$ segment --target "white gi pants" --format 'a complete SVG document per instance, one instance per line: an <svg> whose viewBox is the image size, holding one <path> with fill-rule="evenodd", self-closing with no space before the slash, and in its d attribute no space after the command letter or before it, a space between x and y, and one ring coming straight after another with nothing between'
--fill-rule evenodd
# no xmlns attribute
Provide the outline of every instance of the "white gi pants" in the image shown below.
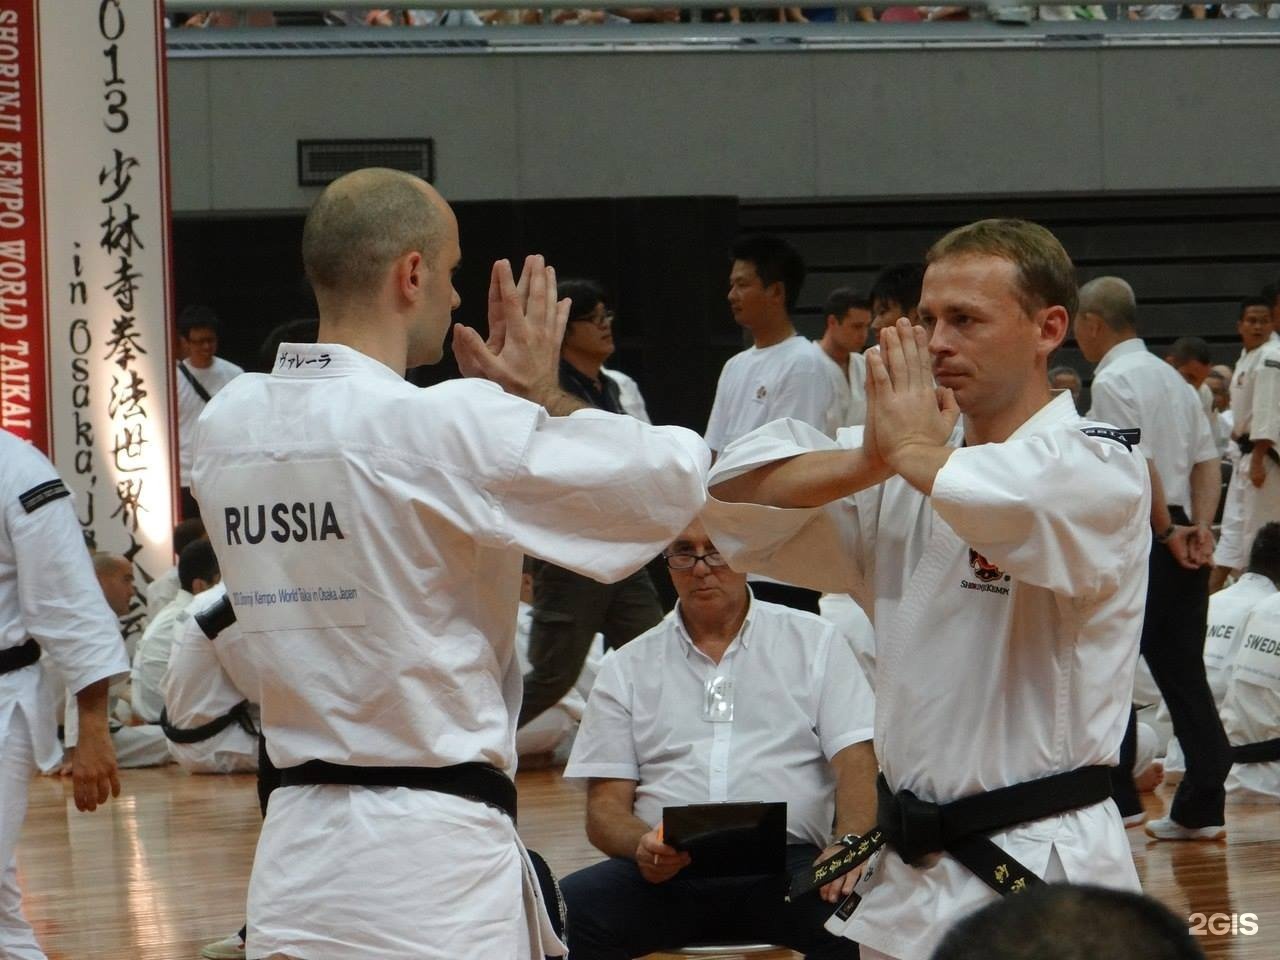
<svg viewBox="0 0 1280 960"><path fill-rule="evenodd" d="M249 887L247 954L253 958L279 953L308 960L453 960L477 957L536 960L566 952L552 931L526 854L509 817L487 805L442 793L398 787L308 786L279 788L273 792L257 848Z"/></svg>
<svg viewBox="0 0 1280 960"><path fill-rule="evenodd" d="M1214 565L1240 570L1247 567L1250 549L1257 530L1268 522L1280 520L1280 467L1268 457L1265 461L1265 479L1262 487L1254 487L1249 478L1249 463L1252 456L1241 456L1232 473L1223 514L1220 539L1214 554Z"/></svg>
<svg viewBox="0 0 1280 960"><path fill-rule="evenodd" d="M26 811L31 777L36 771L33 742L27 719L19 704L10 702L6 715L0 718L0 864L4 864L0 884L0 956L8 960L47 960L36 941L34 931L21 915L21 897L17 882L16 851Z"/></svg>

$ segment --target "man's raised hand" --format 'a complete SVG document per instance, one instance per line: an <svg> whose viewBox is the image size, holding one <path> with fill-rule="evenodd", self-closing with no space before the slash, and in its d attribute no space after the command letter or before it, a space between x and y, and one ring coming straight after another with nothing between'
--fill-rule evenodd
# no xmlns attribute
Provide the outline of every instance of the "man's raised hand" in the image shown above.
<svg viewBox="0 0 1280 960"><path fill-rule="evenodd" d="M559 394L559 354L570 306L568 299L558 301L555 272L539 254L527 257L518 284L513 277L510 264L507 260L496 261L492 269L488 303L489 338L485 342L473 328L458 324L454 325L453 346L463 376L490 379L508 392L544 404Z"/></svg>
<svg viewBox="0 0 1280 960"><path fill-rule="evenodd" d="M882 457L895 472L903 473L902 456L912 448L931 448L945 445L959 417L959 410L951 390L936 387L933 380L927 333L922 327L913 327L905 318L880 332L881 350L867 353L870 386L869 407L874 424L874 438Z"/></svg>

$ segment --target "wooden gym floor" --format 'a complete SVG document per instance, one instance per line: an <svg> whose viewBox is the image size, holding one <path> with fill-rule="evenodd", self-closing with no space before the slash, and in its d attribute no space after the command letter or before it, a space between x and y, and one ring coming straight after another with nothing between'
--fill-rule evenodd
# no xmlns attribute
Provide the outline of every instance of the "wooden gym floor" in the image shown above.
<svg viewBox="0 0 1280 960"><path fill-rule="evenodd" d="M203 944L231 933L241 925L246 884L259 823L253 776L191 776L173 766L122 772L123 795L91 816L75 812L69 783L41 777L32 782L29 809L19 850L19 867L26 914L51 960L193 960ZM1182 916L1219 914L1256 914L1256 935L1207 934L1202 941L1210 958L1275 960L1280 950L1280 807L1228 807L1228 840L1214 843L1152 843L1136 828L1128 832L1144 888ZM562 875L600 859L584 837L582 787L562 779L558 770L541 770L520 774L521 834ZM1162 787L1148 801L1149 812L1160 815L1172 795L1171 787ZM777 959L797 956L784 951L766 956Z"/></svg>

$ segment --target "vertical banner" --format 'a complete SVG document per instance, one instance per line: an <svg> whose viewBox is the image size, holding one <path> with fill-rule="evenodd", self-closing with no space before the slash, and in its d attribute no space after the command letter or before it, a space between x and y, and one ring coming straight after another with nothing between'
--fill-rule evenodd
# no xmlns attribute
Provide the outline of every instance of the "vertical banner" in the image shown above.
<svg viewBox="0 0 1280 960"><path fill-rule="evenodd" d="M5 387L5 426L44 449L75 494L77 514L88 538L100 548L132 559L144 584L169 566L174 497L170 330L169 212L162 11L157 0L0 0L0 301Z"/></svg>

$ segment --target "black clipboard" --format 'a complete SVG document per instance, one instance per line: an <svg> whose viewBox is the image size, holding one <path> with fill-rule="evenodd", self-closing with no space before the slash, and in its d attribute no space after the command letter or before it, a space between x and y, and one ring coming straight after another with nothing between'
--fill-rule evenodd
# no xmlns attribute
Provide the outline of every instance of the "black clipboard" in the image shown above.
<svg viewBox="0 0 1280 960"><path fill-rule="evenodd" d="M787 806L785 802L722 802L665 807L663 814L663 838L665 843L692 856L691 865L680 872L684 876L717 877L780 874L786 871L786 838Z"/></svg>

